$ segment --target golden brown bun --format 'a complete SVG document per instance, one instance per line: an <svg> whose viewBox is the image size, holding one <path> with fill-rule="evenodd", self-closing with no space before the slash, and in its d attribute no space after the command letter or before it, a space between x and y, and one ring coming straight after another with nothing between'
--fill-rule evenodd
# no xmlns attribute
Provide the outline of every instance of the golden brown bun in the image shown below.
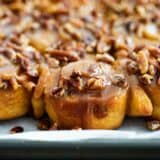
<svg viewBox="0 0 160 160"><path fill-rule="evenodd" d="M15 89L17 90L9 89L0 89L0 120L7 120L23 116L24 115L29 111L30 105L30 96L26 90L20 87L21 88Z"/></svg>
<svg viewBox="0 0 160 160"><path fill-rule="evenodd" d="M78 127L86 129L112 129L120 127L123 121L125 115L126 107L126 91L119 91L120 92L116 94L107 99L103 98L89 98L85 100L84 101L82 97L67 97L63 99L60 99L46 98L46 110L48 114L52 121L56 122L60 128L74 128Z"/></svg>
<svg viewBox="0 0 160 160"><path fill-rule="evenodd" d="M118 128L121 124L124 118L126 110L127 88L123 88L112 85L110 85L110 77L113 73L111 74L112 70L108 71L109 68L103 64L96 63L91 61L82 61L78 62L72 63L62 69L62 71L54 70L51 75L48 79L47 92L50 93L45 96L46 111L52 121L57 123L60 128L76 128L78 127L86 129L111 129ZM107 76L107 81L103 83L109 84L104 89L100 90L90 90L88 87L88 90L84 92L74 90L72 94L68 93L64 96L54 97L52 94L51 89L56 88L59 82L59 79L67 79L71 76L73 72L77 71L80 75L82 72L85 76L85 80L81 83L88 81L86 78L88 71L88 69L92 71L88 74L94 76L95 74L92 69L93 66L97 75L98 71L102 77L104 70L104 76L107 72L106 78ZM73 86L71 85L75 82L73 82L69 87L70 90Z"/></svg>
<svg viewBox="0 0 160 160"><path fill-rule="evenodd" d="M155 119L160 120L160 87L157 85L153 84L153 85L146 86L146 90L148 93L152 101L153 105L153 110L152 117Z"/></svg>
<svg viewBox="0 0 160 160"><path fill-rule="evenodd" d="M152 104L150 99L143 89L139 86L131 86L130 89L129 93L128 106L127 115L134 117L143 116L150 116L152 115L152 111L153 109Z"/></svg>
<svg viewBox="0 0 160 160"><path fill-rule="evenodd" d="M128 96L127 107L127 115L133 117L138 117L151 116L152 114L153 108L152 103L150 98L139 82L139 81L136 75L134 74L129 74L127 71L127 65L128 59L126 58L122 59L120 59L116 61L114 66L116 69L124 72L124 74L126 77L129 84Z"/></svg>

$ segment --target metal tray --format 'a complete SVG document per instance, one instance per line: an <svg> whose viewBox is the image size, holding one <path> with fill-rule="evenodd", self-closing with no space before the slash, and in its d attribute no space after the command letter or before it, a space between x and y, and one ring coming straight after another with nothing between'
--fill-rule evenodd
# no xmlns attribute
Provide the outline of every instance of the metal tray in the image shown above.
<svg viewBox="0 0 160 160"><path fill-rule="evenodd" d="M0 159L17 159L15 160L24 159L39 159L37 160L45 159L83 159L81 158L90 159L133 159L137 158L146 159L160 159L160 131L156 132L150 132L145 129L145 123L141 120L127 120L124 124L120 129L121 130L113 131L99 130L101 131L93 130L89 130L79 131L75 130L69 131L36 131L35 122L28 118L19 119L7 122L1 122L0 127ZM24 133L11 135L12 134L7 134L8 129L14 125L24 125L26 130Z"/></svg>
<svg viewBox="0 0 160 160"><path fill-rule="evenodd" d="M80 141L68 142L57 142L55 143L51 142L47 142L24 140L18 140L14 139L12 140L1 140L0 145L0 157L3 159L17 159L15 160L24 159L37 159L41 160L42 159L67 159L83 159L81 158L90 159L133 159L137 158L146 159L159 159L160 157L160 144L159 140L144 140L142 139L138 141L133 139L134 140L128 140L124 139L118 140L111 139L106 141L107 140L87 140L79 142Z"/></svg>

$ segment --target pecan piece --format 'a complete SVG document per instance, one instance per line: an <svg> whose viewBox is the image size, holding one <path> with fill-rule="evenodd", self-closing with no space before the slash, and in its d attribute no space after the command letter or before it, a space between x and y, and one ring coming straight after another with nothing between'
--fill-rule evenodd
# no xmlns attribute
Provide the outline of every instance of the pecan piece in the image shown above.
<svg viewBox="0 0 160 160"><path fill-rule="evenodd" d="M147 124L147 128L150 130L154 131L155 130L159 130L160 128L160 121L154 120L150 121L148 121Z"/></svg>
<svg viewBox="0 0 160 160"><path fill-rule="evenodd" d="M158 39L158 30L156 25L151 23L152 24L147 24L144 28L143 33L144 37L145 37L152 40Z"/></svg>
<svg viewBox="0 0 160 160"><path fill-rule="evenodd" d="M78 30L78 29L75 28L72 24L69 23L65 24L64 29L64 31L66 31L68 33L74 38L78 40L82 39L81 38L81 34Z"/></svg>
<svg viewBox="0 0 160 160"><path fill-rule="evenodd" d="M117 39L115 41L115 48L118 49L127 49L127 44L126 46L125 39L122 37L117 37Z"/></svg>
<svg viewBox="0 0 160 160"><path fill-rule="evenodd" d="M20 133L24 131L23 127L19 126L15 126L17 127L13 127L10 131L11 134L18 133Z"/></svg>
<svg viewBox="0 0 160 160"><path fill-rule="evenodd" d="M17 55L16 59L16 63L21 65L19 66L24 70L26 71L30 64L30 63L29 59L28 59L19 53L17 53L16 57Z"/></svg>
<svg viewBox="0 0 160 160"><path fill-rule="evenodd" d="M107 44L106 43L104 40L100 40L97 45L97 49L98 53L102 53L106 52L110 50L111 46Z"/></svg>
<svg viewBox="0 0 160 160"><path fill-rule="evenodd" d="M126 88L128 85L127 81L123 75L117 74L113 76L112 79L112 84L113 84L119 87Z"/></svg>
<svg viewBox="0 0 160 160"><path fill-rule="evenodd" d="M134 74L138 72L139 68L138 69L138 64L134 61L129 61L127 64L127 70L130 74Z"/></svg>
<svg viewBox="0 0 160 160"><path fill-rule="evenodd" d="M152 56L156 58L160 57L160 48L152 46L151 46L147 47L147 48Z"/></svg>
<svg viewBox="0 0 160 160"><path fill-rule="evenodd" d="M140 50L137 54L137 61L139 68L139 69L141 73L141 74L145 74L148 70L149 67L148 58L149 53L148 50L144 49L142 50Z"/></svg>
<svg viewBox="0 0 160 160"><path fill-rule="evenodd" d="M72 51L68 51L64 50L52 49L54 50L48 50L48 54L49 54L54 57L60 60L64 59L65 57L67 60L68 61L77 61L79 58L76 52Z"/></svg>
<svg viewBox="0 0 160 160"><path fill-rule="evenodd" d="M127 50L123 49L119 50L118 50L115 55L116 55L117 59L118 58L128 57L129 53L128 54Z"/></svg>
<svg viewBox="0 0 160 160"><path fill-rule="evenodd" d="M147 71L151 74L150 75L154 76L156 72L156 70L154 66L155 65L150 65L149 67L149 71Z"/></svg>
<svg viewBox="0 0 160 160"><path fill-rule="evenodd" d="M86 51L89 53L91 53L95 51L97 41L96 43L96 41L92 41L86 48Z"/></svg>
<svg viewBox="0 0 160 160"><path fill-rule="evenodd" d="M102 79L94 78L90 78L87 83L87 87L92 90L100 90L105 88L104 80Z"/></svg>
<svg viewBox="0 0 160 160"><path fill-rule="evenodd" d="M104 54L96 54L96 60L99 61L107 63L113 63L115 61L114 57L106 53Z"/></svg>
<svg viewBox="0 0 160 160"><path fill-rule="evenodd" d="M140 75L139 79L142 84L146 85L151 84L154 78L154 77L148 74L145 74L141 76Z"/></svg>
<svg viewBox="0 0 160 160"><path fill-rule="evenodd" d="M50 126L51 126L50 122L48 118L41 118L43 119L39 120L37 127L39 130L49 130Z"/></svg>
<svg viewBox="0 0 160 160"><path fill-rule="evenodd" d="M72 86L80 91L83 90L84 84L83 85L83 80L80 73L79 72L75 72L75 70L71 75L70 77L69 84L71 84L71 86Z"/></svg>

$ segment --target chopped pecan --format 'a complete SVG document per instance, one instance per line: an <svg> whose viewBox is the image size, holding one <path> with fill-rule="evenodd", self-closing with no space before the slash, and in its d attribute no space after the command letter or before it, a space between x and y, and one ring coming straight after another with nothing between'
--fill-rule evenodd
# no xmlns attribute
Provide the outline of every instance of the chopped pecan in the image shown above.
<svg viewBox="0 0 160 160"><path fill-rule="evenodd" d="M50 120L47 118L42 118L42 119L38 121L37 129L38 128L40 130L49 130L50 126L51 128Z"/></svg>
<svg viewBox="0 0 160 160"><path fill-rule="evenodd" d="M128 32L135 32L137 28L137 23L132 21L129 21L125 23L125 27Z"/></svg>
<svg viewBox="0 0 160 160"><path fill-rule="evenodd" d="M34 77L38 77L38 72L37 68L34 67L36 66L33 66L26 68L26 72L29 76Z"/></svg>
<svg viewBox="0 0 160 160"><path fill-rule="evenodd" d="M99 61L107 63L113 63L115 61L114 57L106 53L104 54L96 54L96 60Z"/></svg>
<svg viewBox="0 0 160 160"><path fill-rule="evenodd" d="M92 90L100 90L105 88L105 84L103 79L94 78L90 78L87 83L87 88L91 89Z"/></svg>
<svg viewBox="0 0 160 160"><path fill-rule="evenodd" d="M128 57L129 53L128 54L127 50L123 49L119 50L115 53L115 55L117 58L121 58Z"/></svg>
<svg viewBox="0 0 160 160"><path fill-rule="evenodd" d="M137 58L137 56L136 52L131 52L129 55L130 58L134 60L138 59Z"/></svg>
<svg viewBox="0 0 160 160"><path fill-rule="evenodd" d="M54 50L50 49L52 50L48 50L48 54L49 54L54 57L60 60L62 60L62 57L64 59L65 57L67 61L77 61L79 58L76 52L72 51L68 51L64 50L52 49Z"/></svg>
<svg viewBox="0 0 160 160"><path fill-rule="evenodd" d="M128 85L127 81L123 75L119 74L115 74L112 78L112 84L113 84L119 87L126 88Z"/></svg>
<svg viewBox="0 0 160 160"><path fill-rule="evenodd" d="M76 78L81 76L81 73L78 71L73 71L70 77L74 79L76 79Z"/></svg>
<svg viewBox="0 0 160 160"><path fill-rule="evenodd" d="M65 24L64 29L67 33L68 33L74 38L78 40L81 40L81 34L78 30L78 29L75 28L72 24L69 23Z"/></svg>
<svg viewBox="0 0 160 160"><path fill-rule="evenodd" d="M46 60L50 68L51 67L52 68L53 67L54 68L59 66L59 61L56 59L52 57L47 54L48 55L45 55Z"/></svg>
<svg viewBox="0 0 160 160"><path fill-rule="evenodd" d="M17 56L16 59L16 63L19 64L20 64L21 68L25 70L27 70L27 68L28 68L30 63L29 60L30 59L28 59L19 53L17 53L16 56Z"/></svg>
<svg viewBox="0 0 160 160"><path fill-rule="evenodd" d="M149 71L148 69L149 75L150 73L153 77L155 75L156 71L155 67L153 66L155 65L149 65Z"/></svg>
<svg viewBox="0 0 160 160"><path fill-rule="evenodd" d="M20 133L24 131L23 127L19 126L15 126L17 127L13 127L10 131L11 134L18 133Z"/></svg>
<svg viewBox="0 0 160 160"><path fill-rule="evenodd" d="M153 40L151 39L158 39L158 30L156 25L154 24L148 24L144 27L143 34L146 38Z"/></svg>
<svg viewBox="0 0 160 160"><path fill-rule="evenodd" d="M96 41L92 41L88 46L87 44L86 51L89 53L91 53L95 51L96 46L97 42Z"/></svg>
<svg viewBox="0 0 160 160"><path fill-rule="evenodd" d="M140 75L139 79L142 84L146 85L151 84L154 78L154 77L148 74L145 74L141 76Z"/></svg>
<svg viewBox="0 0 160 160"><path fill-rule="evenodd" d="M150 54L156 58L160 57L160 48L154 46L150 46L146 48L149 50Z"/></svg>
<svg viewBox="0 0 160 160"><path fill-rule="evenodd" d="M138 14L142 17L145 17L146 15L145 7L141 6L136 6L136 10Z"/></svg>
<svg viewBox="0 0 160 160"><path fill-rule="evenodd" d="M82 20L74 18L73 17L70 21L72 24L79 28L84 27L84 22Z"/></svg>
<svg viewBox="0 0 160 160"><path fill-rule="evenodd" d="M130 74L134 74L138 72L139 71L138 64L134 61L129 61L127 64L127 69Z"/></svg>
<svg viewBox="0 0 160 160"><path fill-rule="evenodd" d="M11 60L15 60L16 58L16 53L13 49L9 48L5 48L1 47L0 49L0 53L7 57L7 58Z"/></svg>
<svg viewBox="0 0 160 160"><path fill-rule="evenodd" d="M142 50L140 50L137 54L137 61L141 74L145 74L148 70L149 66L148 59L149 54L148 50L144 49Z"/></svg>
<svg viewBox="0 0 160 160"><path fill-rule="evenodd" d="M160 128L160 121L154 120L150 121L148 121L147 124L147 128L150 130L154 131L155 130L159 130Z"/></svg>
<svg viewBox="0 0 160 160"><path fill-rule="evenodd" d="M117 39L115 41L115 48L118 49L127 49L127 44L126 46L125 39L122 37L117 37Z"/></svg>
<svg viewBox="0 0 160 160"><path fill-rule="evenodd" d="M109 45L108 45L103 39L99 41L97 45L97 52L100 53L108 52L110 50L111 46Z"/></svg>
<svg viewBox="0 0 160 160"><path fill-rule="evenodd" d="M83 80L80 73L78 72L72 72L71 76L70 77L69 84L80 91L83 90L84 84L83 85Z"/></svg>

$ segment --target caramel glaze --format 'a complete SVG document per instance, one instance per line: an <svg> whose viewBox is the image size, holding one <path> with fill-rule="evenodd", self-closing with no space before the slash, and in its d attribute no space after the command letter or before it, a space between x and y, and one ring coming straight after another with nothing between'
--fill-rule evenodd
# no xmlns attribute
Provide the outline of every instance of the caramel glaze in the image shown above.
<svg viewBox="0 0 160 160"><path fill-rule="evenodd" d="M125 114L135 117L147 116L151 116L156 119L160 120L160 91L159 87L160 81L160 49L159 45L160 35L160 3L156 0L116 0L112 1L106 0L79 0L75 1L71 0L48 0L42 1L38 0L32 1L31 0L25 1L21 0L9 1L2 0L0 3L0 66L0 93L6 97L12 97L13 103L18 104L26 98L25 107L21 102L20 109L24 108L23 112L18 112L20 116L26 114L29 110L29 106L32 100L32 105L34 117L39 118L44 114L45 108L51 119L56 122L60 128L70 128L79 127L88 129L89 128L111 129L119 127L123 120ZM11 116L10 107L16 105L6 103L4 99L2 108L6 105L7 109L0 118L8 119L10 117L16 117L16 112Z"/></svg>

